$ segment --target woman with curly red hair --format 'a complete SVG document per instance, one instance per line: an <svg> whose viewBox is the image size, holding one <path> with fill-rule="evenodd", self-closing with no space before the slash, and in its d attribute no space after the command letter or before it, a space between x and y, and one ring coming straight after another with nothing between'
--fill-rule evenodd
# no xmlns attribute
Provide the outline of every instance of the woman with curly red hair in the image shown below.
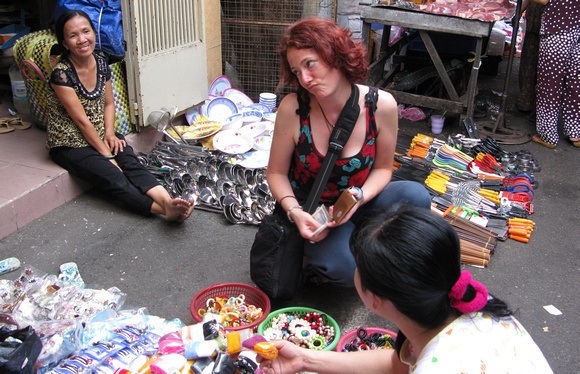
<svg viewBox="0 0 580 374"><path fill-rule="evenodd" d="M369 69L365 46L353 40L351 32L325 19L307 18L298 21L287 29L279 43L280 75L283 83L297 90L282 100L278 110L267 174L267 180L279 210L283 210L296 225L305 241L304 253L307 258L306 276L322 277L338 285L353 286L355 262L349 248L349 239L357 221L370 212L396 203L427 207L430 203L429 193L421 184L408 181L391 182L398 126L397 104L389 93L379 90L374 93L368 86L356 83L365 81ZM355 91L359 94L358 105L360 109L351 135L334 165L320 201L331 208L344 189L356 197L357 203L340 223L331 222L325 230L314 235L321 224L302 208L312 187L329 147L330 135L344 106Z"/></svg>

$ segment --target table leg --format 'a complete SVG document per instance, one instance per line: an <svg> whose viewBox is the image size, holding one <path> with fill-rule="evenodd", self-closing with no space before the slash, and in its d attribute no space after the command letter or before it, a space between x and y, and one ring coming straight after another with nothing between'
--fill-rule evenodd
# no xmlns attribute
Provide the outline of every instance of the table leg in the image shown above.
<svg viewBox="0 0 580 374"><path fill-rule="evenodd" d="M419 30L419 34L424 44L444 85L451 100L455 101L459 101L459 97L448 74L440 57L427 31L423 30Z"/></svg>
<svg viewBox="0 0 580 374"><path fill-rule="evenodd" d="M467 110L467 118L472 118L474 113L474 101L476 94L478 77L478 73L481 65L481 57L483 38L477 38L475 55L468 85L467 94L466 104Z"/></svg>

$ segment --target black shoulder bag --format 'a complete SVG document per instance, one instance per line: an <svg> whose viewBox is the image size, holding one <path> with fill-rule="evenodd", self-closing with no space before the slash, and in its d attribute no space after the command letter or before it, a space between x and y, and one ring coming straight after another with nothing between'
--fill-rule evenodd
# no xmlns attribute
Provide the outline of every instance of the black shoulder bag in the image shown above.
<svg viewBox="0 0 580 374"><path fill-rule="evenodd" d="M295 225L287 220L286 215L276 213L264 217L257 231L250 253L250 275L255 284L273 300L288 300L292 298L299 287L303 263L303 239ZM351 95L341 112L336 125L331 134L329 142L329 149L304 206L304 210L312 214L315 210L325 187L336 159L338 158L354 127L360 111L358 103L359 91L357 87L352 84ZM299 100L300 106L299 111L304 110L302 100Z"/></svg>

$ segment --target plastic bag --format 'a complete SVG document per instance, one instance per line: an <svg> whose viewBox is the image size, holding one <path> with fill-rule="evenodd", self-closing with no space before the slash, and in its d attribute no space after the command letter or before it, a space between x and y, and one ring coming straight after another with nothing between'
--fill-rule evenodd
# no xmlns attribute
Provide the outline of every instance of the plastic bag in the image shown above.
<svg viewBox="0 0 580 374"><path fill-rule="evenodd" d="M2 355L0 358L0 372L8 374L30 374L34 373L34 366L42 348L42 344L39 337L31 326L21 329L11 330L0 329L0 344Z"/></svg>
<svg viewBox="0 0 580 374"><path fill-rule="evenodd" d="M89 16L97 33L96 42L96 47L102 50L108 55L110 64L123 60L125 53L125 47L122 22L121 0L58 0L55 12L55 21L64 11L80 9L86 12Z"/></svg>

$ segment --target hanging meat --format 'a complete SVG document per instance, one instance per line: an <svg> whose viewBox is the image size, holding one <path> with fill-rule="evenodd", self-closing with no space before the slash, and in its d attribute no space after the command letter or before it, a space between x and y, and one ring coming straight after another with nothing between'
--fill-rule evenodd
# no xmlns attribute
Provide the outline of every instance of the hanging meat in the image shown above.
<svg viewBox="0 0 580 374"><path fill-rule="evenodd" d="M453 16L470 19L476 19L488 22L492 22L512 17L514 5L508 0L489 0L485 1L477 0L435 0L424 4L418 5L418 9L422 11L434 14L439 14Z"/></svg>

